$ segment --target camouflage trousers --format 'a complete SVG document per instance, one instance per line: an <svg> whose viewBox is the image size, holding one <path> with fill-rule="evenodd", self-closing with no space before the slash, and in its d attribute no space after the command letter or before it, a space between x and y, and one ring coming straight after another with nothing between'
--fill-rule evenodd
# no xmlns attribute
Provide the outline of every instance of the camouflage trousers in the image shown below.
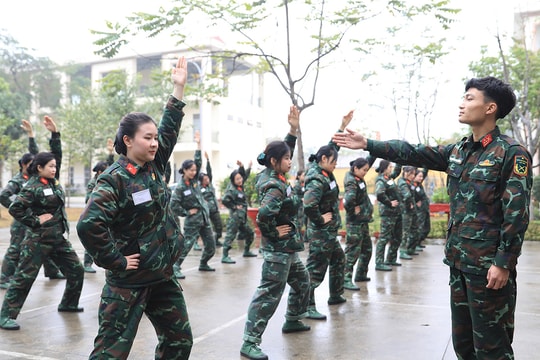
<svg viewBox="0 0 540 360"><path fill-rule="evenodd" d="M249 226L247 218L239 219L233 216L230 216L227 222L226 229L226 233L223 246L224 250L229 250L232 246L232 241L236 238L237 234L239 239L245 239L245 251L249 250L250 247L253 242L254 238L254 230Z"/></svg>
<svg viewBox="0 0 540 360"><path fill-rule="evenodd" d="M60 269L66 277L66 285L60 305L63 307L77 307L82 289L84 277L84 272L83 267L77 254L72 247L71 243L61 236L54 242L41 242L39 238L27 236L22 243L19 264L17 269L11 280L10 285L5 295L0 316L7 316L16 320L24 303L37 276L45 258L49 256L57 263Z"/></svg>
<svg viewBox="0 0 540 360"><path fill-rule="evenodd" d="M337 232L325 230L315 229L308 227L307 236L310 240L309 245L309 253L306 264L310 277L310 305L315 305L314 291L323 281L325 277L327 269L329 268L329 290L330 296L338 296L344 293L343 285L344 281L345 255L340 243L337 240Z"/></svg>
<svg viewBox="0 0 540 360"><path fill-rule="evenodd" d="M402 213L402 235L401 250L411 255L415 252L415 249L417 244L418 228L418 219L417 221L416 211L408 211Z"/></svg>
<svg viewBox="0 0 540 360"><path fill-rule="evenodd" d="M8 283L15 272L19 262L21 249L21 244L27 231L27 227L19 222L14 220L10 228L10 244L4 256L1 269L0 283ZM44 273L47 277L56 275L60 271L58 267L50 257L46 256L43 260Z"/></svg>
<svg viewBox="0 0 540 360"><path fill-rule="evenodd" d="M215 212L210 212L210 222L211 220L213 230L215 234L215 241L217 241L222 237L223 227L221 216L219 211L213 211Z"/></svg>
<svg viewBox="0 0 540 360"><path fill-rule="evenodd" d="M421 242L426 239L431 229L430 215L429 210L418 210L417 213L418 232L417 245L420 245Z"/></svg>
<svg viewBox="0 0 540 360"><path fill-rule="evenodd" d="M386 257L386 263L392 263L397 261L397 253L402 241L402 219L400 214L393 216L381 216L380 225L380 237L377 243L375 258L376 265L381 265L385 263L385 257L386 245L389 244L389 248Z"/></svg>
<svg viewBox="0 0 540 360"><path fill-rule="evenodd" d="M184 244L182 252L177 262L179 266L181 265L197 240L200 235L203 242L204 248L202 252L200 260L201 264L205 264L214 256L216 247L214 235L210 223L203 222L205 220L195 221L191 221L188 217L184 223Z"/></svg>
<svg viewBox="0 0 540 360"><path fill-rule="evenodd" d="M369 232L369 227L368 223L351 224L347 223L346 228L347 231L345 253L346 258L345 271L345 275L352 276L354 265L358 260L358 264L355 277L357 278L366 277L370 260L372 256L372 244Z"/></svg>
<svg viewBox="0 0 540 360"><path fill-rule="evenodd" d="M262 268L261 282L254 294L248 310L244 333L243 340L259 344L261 343L261 338L267 326L268 322L275 312L279 304L287 283L290 287L287 305L286 319L291 321L298 320L305 317L309 300L310 281L308 272L306 268L297 253L287 253L263 251L264 262Z"/></svg>
<svg viewBox="0 0 540 360"><path fill-rule="evenodd" d="M516 274L511 272L506 286L498 290L486 288L487 282L486 275L477 275L463 272L454 268L450 268L450 285L452 324L452 338L455 352L459 360L472 359L486 360L499 359L514 359L512 346L514 327L514 319L517 289L516 284Z"/></svg>
<svg viewBox="0 0 540 360"><path fill-rule="evenodd" d="M193 342L193 338L185 302L181 287L175 279L140 288L124 288L116 287L106 284L103 288L98 312L99 322L99 330L94 342L94 349L89 358L94 360L109 359L127 359L133 343L143 312L148 317L155 329L158 338L158 342L155 352L155 359L172 360L189 358Z"/></svg>

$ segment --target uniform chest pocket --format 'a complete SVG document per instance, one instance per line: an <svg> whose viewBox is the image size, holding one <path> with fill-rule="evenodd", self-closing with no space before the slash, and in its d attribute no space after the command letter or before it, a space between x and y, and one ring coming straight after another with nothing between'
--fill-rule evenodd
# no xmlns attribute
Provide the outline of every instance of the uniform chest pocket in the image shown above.
<svg viewBox="0 0 540 360"><path fill-rule="evenodd" d="M476 167L472 169L469 174L469 185L470 189L475 195L480 203L491 204L498 198L500 197L499 190L499 166L492 166L490 167Z"/></svg>

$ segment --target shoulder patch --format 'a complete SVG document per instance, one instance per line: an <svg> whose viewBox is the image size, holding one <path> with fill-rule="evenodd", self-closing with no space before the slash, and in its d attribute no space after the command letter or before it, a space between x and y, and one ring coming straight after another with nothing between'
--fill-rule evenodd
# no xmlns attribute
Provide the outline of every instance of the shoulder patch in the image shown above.
<svg viewBox="0 0 540 360"><path fill-rule="evenodd" d="M524 176L528 174L528 162L527 158L523 155L517 155L515 156L514 157L514 164L513 171L516 175L520 176Z"/></svg>

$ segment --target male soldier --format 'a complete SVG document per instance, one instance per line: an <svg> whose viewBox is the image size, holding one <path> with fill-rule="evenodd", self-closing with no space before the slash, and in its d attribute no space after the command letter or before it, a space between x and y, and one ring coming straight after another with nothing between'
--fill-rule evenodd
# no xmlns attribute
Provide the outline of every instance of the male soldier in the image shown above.
<svg viewBox="0 0 540 360"><path fill-rule="evenodd" d="M369 150L372 155L411 165L447 172L448 176L447 188L450 198L450 214L444 262L450 267L450 282L453 345L458 359L514 359L512 346L517 289L516 284L516 266L529 220L530 191L532 186L531 165L531 154L515 140L501 133L496 123L497 119L504 118L517 103L512 87L493 77L472 78L466 83L463 101L459 108L459 122L471 125L472 135L463 139L456 144L435 146L412 145L404 141L374 141L352 131L335 135L334 139L338 145L351 148Z"/></svg>
<svg viewBox="0 0 540 360"><path fill-rule="evenodd" d="M26 120L22 120L21 126L28 135L28 149L29 153L25 153L19 161L19 173L14 176L0 194L0 202L4 207L9 208L15 197L20 191L29 178L27 171L34 157L39 151L34 135L33 128L30 122ZM10 229L11 238L9 246L4 256L0 278L0 288L5 289L9 286L9 281L11 277L15 272L20 256L20 246L28 228L16 220L13 220ZM43 263L45 276L51 279L65 279L65 277L60 271L54 262L48 256ZM56 136L52 136L50 142L51 151L57 151L58 147ZM48 129L52 133L54 129Z"/></svg>

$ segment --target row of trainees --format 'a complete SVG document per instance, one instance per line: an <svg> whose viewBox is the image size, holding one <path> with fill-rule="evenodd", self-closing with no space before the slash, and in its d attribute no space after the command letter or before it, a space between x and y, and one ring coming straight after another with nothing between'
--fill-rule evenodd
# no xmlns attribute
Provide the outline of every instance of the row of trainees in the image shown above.
<svg viewBox="0 0 540 360"><path fill-rule="evenodd" d="M181 256L184 243L177 218L169 206L171 194L162 178L176 142L183 117L183 97L187 74L187 61L181 57L172 72L173 91L166 105L159 127L149 115L131 112L121 119L114 146L120 157L100 175L77 225L77 232L82 243L97 265L108 270L99 307L99 328L90 358L127 358L136 334L137 325L144 313L148 316L158 335L156 359L188 359L193 345L193 337L181 286L174 273L174 265ZM261 283L250 302L240 354L251 359L267 359L259 346L269 318L273 316L287 283L290 289L283 333L311 330L301 319L306 318L321 320L327 317L316 310L314 293L329 269L330 305L343 303L346 257L336 237L341 224L338 202L339 189L334 176L339 144L357 148L368 148L373 155L391 160L420 159L411 155L414 151L433 161L416 161L417 165L430 166L439 170L447 167L462 145L439 147L440 157L430 148L413 147L406 143L390 143L392 150L384 151L386 144L366 140L358 134L342 134L352 118L352 112L343 117L340 131L329 144L320 148L305 175L304 211L308 219L309 254L305 266L297 254L305 247L294 221L299 204L284 176L290 169L299 121L298 110L292 107L289 114L290 130L284 141L271 142L257 160L267 168L258 174L256 187L261 204L257 220L261 233L263 262ZM63 234L67 229L62 189L55 177L60 161L50 153L38 153L32 164L32 176L10 207L10 213L32 230L25 239L19 265L5 296L0 315L0 328L19 329L16 319L46 253L54 256L67 278L66 289L58 310L73 312L83 311L78 305L84 272L82 264ZM488 139L470 150L480 152L487 149L513 151L514 167L505 167L510 195L518 193L517 188L530 192L529 153L501 138L494 121L512 110L502 97L513 96L511 91L490 80L481 79L467 85L462 117L471 117L475 144L481 140L476 124L481 123ZM458 237L451 234L446 253L452 276L473 280L494 291L510 286L515 297L515 261L518 255L495 258L484 281L456 267L449 259L449 247L458 244ZM515 303L505 317L492 322L493 315L471 305L465 307L474 311L475 321L488 321L492 323L488 337L502 339L496 349L511 352L512 326ZM482 354L492 346L472 337L472 324L469 330L461 328L453 335L456 354ZM526 229L527 209L525 197L513 196L512 210L505 216L517 216L523 219L512 223L522 235ZM454 326L467 320L457 304L459 290L452 285ZM454 194L462 179L456 174ZM510 203L498 201L486 205L492 206ZM503 301L496 300L498 306L504 307ZM466 159L478 159L478 153ZM488 298L483 298L482 302L494 302ZM508 258L512 264L502 264Z"/></svg>

